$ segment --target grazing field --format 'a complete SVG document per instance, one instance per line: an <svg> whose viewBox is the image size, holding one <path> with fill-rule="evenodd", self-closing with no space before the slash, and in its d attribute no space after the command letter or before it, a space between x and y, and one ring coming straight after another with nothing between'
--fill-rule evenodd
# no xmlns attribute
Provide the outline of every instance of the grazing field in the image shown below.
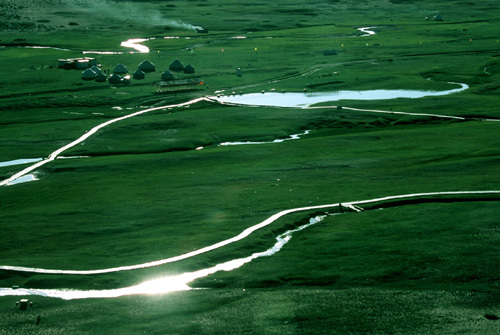
<svg viewBox="0 0 500 335"><path fill-rule="evenodd" d="M5 17L0 24L0 184L0 288L0 334L24 333L45 334L453 334L498 334L500 330L500 194L500 96L500 47L498 1L350 1L203 1L7 0L0 4ZM216 96L275 92L287 99L287 92L309 93L400 89L437 92L458 88L461 83L469 88L454 94L417 98L327 101L305 108L222 104ZM62 290L104 292L135 286L150 280L199 271L253 256L254 260L189 281L190 291L70 300L47 297ZM82 80L82 69L60 69L58 60L93 57L108 77L118 63L127 66L130 76L146 58L157 67L143 78L120 84ZM175 59L195 67L195 74L171 71L177 80L202 80L203 85L162 87L161 76ZM189 257L193 253L236 236L284 210L305 208L281 217L231 244ZM498 191L419 197L349 206L353 202L409 193ZM9 178L35 163L13 164L17 159L46 159L25 177L36 180L8 185ZM120 45L130 39L141 39L147 54ZM18 301L25 298L34 303L23 312ZM99 273L85 274L85 270L103 270ZM164 261L183 254L179 261ZM133 270L112 270L129 265ZM141 266L158 260L162 264Z"/></svg>

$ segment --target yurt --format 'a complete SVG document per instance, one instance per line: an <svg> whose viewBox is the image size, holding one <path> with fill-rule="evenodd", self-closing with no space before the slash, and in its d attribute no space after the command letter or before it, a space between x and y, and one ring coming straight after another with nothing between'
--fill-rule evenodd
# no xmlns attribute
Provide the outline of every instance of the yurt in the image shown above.
<svg viewBox="0 0 500 335"><path fill-rule="evenodd" d="M86 70L82 72L82 79L87 81L94 80L96 78L96 74L93 70L89 69L86 69Z"/></svg>
<svg viewBox="0 0 500 335"><path fill-rule="evenodd" d="M121 64L116 65L113 69L113 73L118 74L124 74L128 73L128 69L124 65L120 63Z"/></svg>
<svg viewBox="0 0 500 335"><path fill-rule="evenodd" d="M96 82L105 82L107 79L106 75L104 73L100 72L96 74L95 79Z"/></svg>
<svg viewBox="0 0 500 335"><path fill-rule="evenodd" d="M76 69L86 69L91 67L90 60L88 59L77 59L74 64Z"/></svg>
<svg viewBox="0 0 500 335"><path fill-rule="evenodd" d="M121 77L121 76L115 73L110 76L109 77L108 79L109 83L114 84L118 84L120 83L122 78Z"/></svg>
<svg viewBox="0 0 500 335"><path fill-rule="evenodd" d="M133 73L133 78L136 79L144 79L145 77L145 72L144 72L139 69L137 70Z"/></svg>
<svg viewBox="0 0 500 335"><path fill-rule="evenodd" d="M183 73L190 74L194 74L195 72L195 70L193 66L189 64L185 66L183 70L185 72Z"/></svg>
<svg viewBox="0 0 500 335"><path fill-rule="evenodd" d="M436 14L433 18L434 21L444 21L443 17L439 14Z"/></svg>
<svg viewBox="0 0 500 335"><path fill-rule="evenodd" d="M326 49L328 50L323 50L323 55L325 56L338 55L338 53L336 49Z"/></svg>
<svg viewBox="0 0 500 335"><path fill-rule="evenodd" d="M139 64L138 69L146 73L151 72L157 71L155 65L148 60L145 60Z"/></svg>
<svg viewBox="0 0 500 335"><path fill-rule="evenodd" d="M164 71L161 75L161 79L166 81L169 80L173 80L174 78L174 74L173 76L172 72L168 71Z"/></svg>
<svg viewBox="0 0 500 335"><path fill-rule="evenodd" d="M102 73L101 69L98 67L94 65L94 67L93 65L90 69L95 72L96 75L100 73Z"/></svg>
<svg viewBox="0 0 500 335"><path fill-rule="evenodd" d="M182 71L184 70L184 66L180 60L176 59L169 65L169 70L174 71Z"/></svg>

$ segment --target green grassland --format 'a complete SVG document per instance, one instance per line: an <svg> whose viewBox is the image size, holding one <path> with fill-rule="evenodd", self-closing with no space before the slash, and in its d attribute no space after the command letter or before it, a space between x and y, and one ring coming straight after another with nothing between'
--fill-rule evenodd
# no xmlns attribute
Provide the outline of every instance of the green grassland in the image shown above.
<svg viewBox="0 0 500 335"><path fill-rule="evenodd" d="M317 109L227 106L204 100L186 107L167 107L111 124L61 155L83 157L55 160L34 171L38 181L0 187L0 265L83 270L138 264L175 256L227 239L282 210L417 192L497 190L500 183L500 150L499 123L484 118L500 119L500 55L498 1L335 1L180 1L27 1L10 0L0 5L6 16L0 27L0 162L22 158L43 158L103 122L151 107L169 106L217 93L287 92L386 89L448 90L466 82L470 89L453 95L410 99L329 102ZM199 290L158 295L67 301L33 296L34 306L23 312L14 304L20 297L0 297L0 334L24 333L45 334L139 334L498 334L500 330L500 232L498 196L407 204L329 216L319 223L295 234L277 255L257 259L233 271L217 273L190 283ZM278 235L325 211L305 211L284 217L237 243L182 261L146 269L97 275L46 275L0 270L0 287L110 289L134 285L153 278L206 268L270 248ZM158 70L126 85L81 81L81 71L57 69L57 59L83 56L96 57L105 71L122 62L132 73L145 58L153 62ZM202 77L204 84L191 91L156 94L154 84L175 58L195 67L196 75L176 74L178 78ZM336 109L336 105L364 109L461 116L465 121L418 115L385 114ZM145 38L150 54L131 53L119 43L131 38ZM284 139L307 131L300 139L271 144L220 146L222 142ZM28 165L0 166L0 180L6 179ZM374 27L375 35L364 37L357 27ZM191 25L209 29L205 35L186 28ZM119 54L81 54L85 51L123 52ZM431 20L438 12L445 18L442 22ZM336 50L338 54L325 56L323 50ZM235 76L239 66L243 76Z"/></svg>

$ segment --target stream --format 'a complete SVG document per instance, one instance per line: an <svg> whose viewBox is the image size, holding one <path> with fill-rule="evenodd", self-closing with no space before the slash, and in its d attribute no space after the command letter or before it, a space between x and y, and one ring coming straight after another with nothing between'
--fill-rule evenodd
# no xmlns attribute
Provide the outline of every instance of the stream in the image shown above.
<svg viewBox="0 0 500 335"><path fill-rule="evenodd" d="M311 218L308 223L297 228L286 232L276 237L276 241L274 245L268 249L262 252L258 252L246 257L236 259L222 263L212 267L192 272L187 272L179 275L162 277L157 279L146 281L137 285L118 289L98 290L80 290L58 289L35 289L13 288L0 288L0 296L11 295L33 295L63 299L65 300L95 298L113 298L126 295L147 294L162 294L177 291L183 291L193 289L187 284L195 280L215 273L219 271L232 271L257 258L271 256L280 251L283 246L291 239L293 234L321 221L327 216L325 215Z"/></svg>
<svg viewBox="0 0 500 335"><path fill-rule="evenodd" d="M190 290L188 283L196 279L202 278L220 271L231 271L260 257L270 256L280 251L283 246L291 239L293 234L319 222L327 216L336 213L313 217L306 224L277 236L275 244L263 252L254 253L249 256L228 261L206 269L146 281L137 285L123 288L103 290L42 289L16 288L0 288L0 296L19 296L34 295L65 299L106 298L112 298L126 295L141 294L159 294L177 291ZM500 190L489 190L485 191L464 191L417 193L400 195L357 201L288 209L275 214L262 222L246 229L235 237L192 252L167 259L149 263L109 269L81 271L61 270L53 270L8 266L0 266L0 270L34 273L73 274L92 274L114 272L148 267L155 266L195 256L221 247L247 237L253 232L272 223L285 215L302 211L325 209L342 212L347 211L359 212L363 210L360 206L375 203L382 203L397 200L404 200L434 197L443 197L483 195L500 195Z"/></svg>
<svg viewBox="0 0 500 335"><path fill-rule="evenodd" d="M107 121L94 127L75 140L51 153L46 159L41 158L9 161L0 163L0 167L35 163L0 182L0 186L11 185L37 179L32 172L41 166L61 157L62 153L87 139L103 128L116 122L156 110L186 106L202 101L215 101L222 104L229 104L294 108L309 108L316 103L344 100L375 100L404 98L413 99L431 96L439 96L457 93L468 89L467 84L451 83L461 87L443 91L386 90L343 91L324 93L254 93L238 95L203 97L179 104L146 109ZM63 299L108 298L138 294L157 294L191 289L188 284L196 279L208 276L219 271L232 271L258 258L274 255L291 239L294 234L322 221L328 215L340 214L338 213L311 217L309 223L276 236L276 241L269 249L196 271L151 280L129 287L104 290L41 289L19 288L0 288L0 296L17 296L36 295ZM353 211L359 212L361 205L376 202L391 201L395 199L409 199L426 196L444 196L482 194L500 194L498 190L490 191L469 191L420 193L401 195L343 203L339 203L289 209L276 213L265 220L244 230L236 236L202 248L180 255L147 263L92 270L73 270L36 268L1 265L0 270L44 274L73 275L89 275L133 270L158 266L187 259L217 249L246 238L256 231L271 224L283 216L296 212L323 209ZM272 143L278 143L289 140L295 140L309 133L293 134L288 138L265 142L222 142L220 146ZM131 39L120 44L146 54L150 49L140 44L150 39ZM375 34L374 27L357 28L365 34L360 36L369 36ZM394 113L390 112L373 110L373 112ZM412 113L401 113L411 115Z"/></svg>

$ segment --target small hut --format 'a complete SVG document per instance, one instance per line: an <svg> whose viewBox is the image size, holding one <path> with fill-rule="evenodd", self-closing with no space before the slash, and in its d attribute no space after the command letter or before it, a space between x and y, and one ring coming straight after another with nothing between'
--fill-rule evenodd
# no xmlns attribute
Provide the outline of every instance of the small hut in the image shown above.
<svg viewBox="0 0 500 335"><path fill-rule="evenodd" d="M146 73L151 72L157 71L156 70L156 66L148 60L145 60L139 64L138 69Z"/></svg>
<svg viewBox="0 0 500 335"><path fill-rule="evenodd" d="M333 49L326 49L328 50L323 50L323 55L326 56L336 55L338 54L337 50Z"/></svg>
<svg viewBox="0 0 500 335"><path fill-rule="evenodd" d="M121 77L121 76L115 73L111 75L110 75L108 79L108 82L112 84L118 84L120 83L122 78Z"/></svg>
<svg viewBox="0 0 500 335"><path fill-rule="evenodd" d="M124 65L120 63L121 64L116 65L113 69L113 73L118 74L124 74L128 73L128 69Z"/></svg>
<svg viewBox="0 0 500 335"><path fill-rule="evenodd" d="M173 72L171 72L167 70L168 71L164 71L161 75L161 79L165 81L172 80L174 79L174 75L171 73Z"/></svg>
<svg viewBox="0 0 500 335"><path fill-rule="evenodd" d="M96 82L105 82L107 79L106 75L104 73L100 72L96 74L95 79Z"/></svg>
<svg viewBox="0 0 500 335"><path fill-rule="evenodd" d="M89 59L76 59L78 60L74 61L74 65L76 69L86 69L91 67L91 64Z"/></svg>
<svg viewBox="0 0 500 335"><path fill-rule="evenodd" d="M136 79L141 80L139 79L144 79L145 77L145 72L144 72L139 69L137 70L133 73L133 78Z"/></svg>
<svg viewBox="0 0 500 335"><path fill-rule="evenodd" d="M189 64L185 66L183 70L185 72L183 73L190 74L194 74L195 72L195 68L191 65Z"/></svg>
<svg viewBox="0 0 500 335"><path fill-rule="evenodd" d="M439 14L436 14L433 18L434 21L444 21L443 17Z"/></svg>
<svg viewBox="0 0 500 335"><path fill-rule="evenodd" d="M27 309L29 301L28 299L21 299L19 302L19 309L23 311L25 311Z"/></svg>
<svg viewBox="0 0 500 335"><path fill-rule="evenodd" d="M60 68L69 69L73 68L74 64L72 60L70 59L59 59L58 62L58 67Z"/></svg>
<svg viewBox="0 0 500 335"><path fill-rule="evenodd" d="M82 72L82 79L87 81L94 80L96 77L96 73L91 69L86 69L86 70Z"/></svg>
<svg viewBox="0 0 500 335"><path fill-rule="evenodd" d="M180 60L179 59L175 59L169 66L169 70L174 71L178 71L176 72L182 71L184 70L184 66Z"/></svg>
<svg viewBox="0 0 500 335"><path fill-rule="evenodd" d="M95 72L96 75L103 72L101 70L98 66L95 65L90 68L93 72Z"/></svg>

